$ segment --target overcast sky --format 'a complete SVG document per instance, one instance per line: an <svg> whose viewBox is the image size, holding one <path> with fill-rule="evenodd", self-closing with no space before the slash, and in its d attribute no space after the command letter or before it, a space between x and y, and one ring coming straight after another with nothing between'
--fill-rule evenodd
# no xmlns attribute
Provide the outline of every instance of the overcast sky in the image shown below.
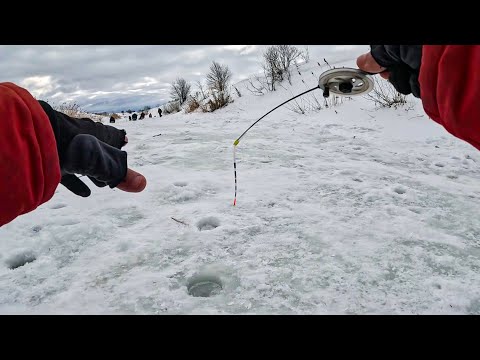
<svg viewBox="0 0 480 360"><path fill-rule="evenodd" d="M51 103L74 102L89 111L117 111L130 109L137 110L146 105L155 106L169 100L169 85L177 77L183 77L189 81L203 80L213 60L228 65L233 74L233 83L260 71L261 56L267 45L141 45L114 45L110 46L94 45L37 46L19 45L0 45L0 82L9 81L24 87L39 99L47 100ZM308 45L312 60L347 59L354 58L370 48L365 45ZM304 45L299 45L299 49L304 49Z"/></svg>

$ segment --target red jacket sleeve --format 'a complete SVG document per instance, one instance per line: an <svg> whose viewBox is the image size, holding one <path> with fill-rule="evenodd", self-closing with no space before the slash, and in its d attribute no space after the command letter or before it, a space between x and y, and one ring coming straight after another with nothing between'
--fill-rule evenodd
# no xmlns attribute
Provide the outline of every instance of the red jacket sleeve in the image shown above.
<svg viewBox="0 0 480 360"><path fill-rule="evenodd" d="M480 150L480 46L444 45L424 45L422 51L422 61L419 78L423 107L428 116L443 126L449 132L455 136L466 141Z"/></svg>
<svg viewBox="0 0 480 360"><path fill-rule="evenodd" d="M55 138L49 119L38 102L26 90L11 83L0 83L0 227L22 214L32 211L52 197L61 179L61 174Z"/></svg>

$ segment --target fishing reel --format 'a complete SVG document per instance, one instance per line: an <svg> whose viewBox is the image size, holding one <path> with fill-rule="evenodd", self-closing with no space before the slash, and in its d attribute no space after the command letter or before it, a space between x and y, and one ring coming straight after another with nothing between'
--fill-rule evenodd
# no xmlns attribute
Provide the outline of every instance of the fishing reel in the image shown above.
<svg viewBox="0 0 480 360"><path fill-rule="evenodd" d="M353 96L364 95L370 92L374 87L374 81L367 75L374 75L358 69L350 68L334 68L321 74L319 80L319 86L323 91L323 97L328 98L331 92L332 93L339 96Z"/></svg>

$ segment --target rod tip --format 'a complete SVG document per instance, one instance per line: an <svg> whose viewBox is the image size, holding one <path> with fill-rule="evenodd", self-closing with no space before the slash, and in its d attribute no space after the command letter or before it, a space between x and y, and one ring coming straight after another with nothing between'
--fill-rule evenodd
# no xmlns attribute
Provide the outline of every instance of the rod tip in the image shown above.
<svg viewBox="0 0 480 360"><path fill-rule="evenodd" d="M233 145L236 146L239 144L239 140L237 140L239 139L235 140Z"/></svg>
<svg viewBox="0 0 480 360"><path fill-rule="evenodd" d="M236 206L236 199L235 197L233 204L233 206Z"/></svg>

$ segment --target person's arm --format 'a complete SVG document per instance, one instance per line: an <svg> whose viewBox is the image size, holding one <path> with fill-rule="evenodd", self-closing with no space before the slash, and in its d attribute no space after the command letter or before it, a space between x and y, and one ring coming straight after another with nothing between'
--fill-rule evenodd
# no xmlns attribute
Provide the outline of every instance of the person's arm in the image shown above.
<svg viewBox="0 0 480 360"><path fill-rule="evenodd" d="M419 98L421 97L421 91L418 79L421 65L422 53L422 45L371 45L371 51L367 54L360 56L357 60L357 65L361 69L374 73L381 73L383 78L387 78L399 92L406 95L411 94Z"/></svg>
<svg viewBox="0 0 480 360"><path fill-rule="evenodd" d="M400 93L407 94L411 93L422 100L423 107L428 116L443 126L449 132L455 136L469 143L480 150L480 46L475 45L371 45L371 51L357 58L357 67L368 72L380 73L382 77L387 78Z"/></svg>
<svg viewBox="0 0 480 360"><path fill-rule="evenodd" d="M0 227L19 216L33 210L53 196L55 190L60 183L77 195L85 197L90 195L90 188L74 174L86 175L96 185L100 187L107 186L129 192L140 192L146 187L146 180L144 176L127 167L127 152L120 150L128 141L125 131L84 118L74 118L55 110L46 102L38 101L24 89L12 83L0 83L0 120L2 124L0 132Z"/></svg>
<svg viewBox="0 0 480 360"><path fill-rule="evenodd" d="M428 116L445 127L450 133L468 142L480 150L480 46L452 45L441 46L437 45L424 45L422 63L419 78L422 94L422 101L424 109Z"/></svg>
<svg viewBox="0 0 480 360"><path fill-rule="evenodd" d="M128 142L125 131L85 118L74 118L63 113L55 110L47 103L43 101L38 101L48 116L57 140L57 147L62 175L61 183L75 194L86 198L92 193L87 185L73 174L87 175L94 184L100 187L108 185L113 188L123 181L127 172L127 152L119 150Z"/></svg>
<svg viewBox="0 0 480 360"><path fill-rule="evenodd" d="M120 150L128 141L125 131L109 125L105 125L87 118L74 118L55 110L47 102L39 101L43 109L49 118L56 138L62 176L61 184L77 195L87 198L91 192L87 185L74 174L86 175L96 186L101 187L107 186L129 192L142 192L146 185L146 180L144 176L127 167L127 152Z"/></svg>
<svg viewBox="0 0 480 360"><path fill-rule="evenodd" d="M61 173L55 137L48 117L42 109L40 105L26 90L11 83L0 83L0 221L0 226L8 223L20 215L30 212L52 197L61 179Z"/></svg>

